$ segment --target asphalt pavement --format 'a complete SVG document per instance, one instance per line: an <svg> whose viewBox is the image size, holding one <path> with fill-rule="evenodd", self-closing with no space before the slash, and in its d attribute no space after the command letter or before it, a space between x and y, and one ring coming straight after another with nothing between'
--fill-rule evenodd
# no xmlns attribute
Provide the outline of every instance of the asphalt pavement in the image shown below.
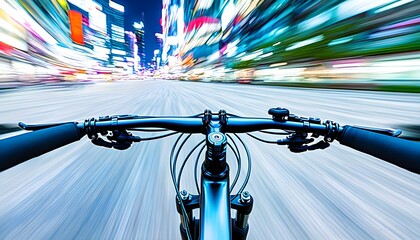
<svg viewBox="0 0 420 240"><path fill-rule="evenodd" d="M126 151L111 150L95 146L86 138L0 173L0 239L179 239L179 216L175 207L175 192L170 178L169 157L171 148L177 137L173 136L166 139L136 144ZM255 199L254 208L249 220L250 226L249 239L420 239L420 176L333 142L328 149L297 154L291 153L285 147L265 144L244 136L252 157L252 173L247 189ZM221 109L242 116L269 117L267 110L273 107L286 107L295 115L334 120L343 125L349 124L383 127L392 127L404 124L418 125L420 120L420 94L294 88L154 80L144 80L65 86L39 86L20 88L0 92L0 123L46 123L83 120L92 117L119 114L158 115L193 115L209 109L215 112ZM190 160L186 167L181 188L194 193L194 160ZM185 146L192 148L203 136L195 136ZM237 168L236 161L230 158L231 177ZM246 173L241 171L240 182L244 179ZM0 135L1 138L22 132Z"/></svg>

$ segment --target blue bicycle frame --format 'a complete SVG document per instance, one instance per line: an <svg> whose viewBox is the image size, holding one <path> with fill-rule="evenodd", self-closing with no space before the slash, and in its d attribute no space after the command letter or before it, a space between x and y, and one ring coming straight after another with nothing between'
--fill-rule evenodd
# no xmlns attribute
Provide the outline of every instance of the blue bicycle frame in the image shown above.
<svg viewBox="0 0 420 240"><path fill-rule="evenodd" d="M201 190L200 201L201 205L200 212L200 239L230 239L232 235L231 230L231 208L229 192L229 175L224 180L212 180L202 176L201 185Z"/></svg>

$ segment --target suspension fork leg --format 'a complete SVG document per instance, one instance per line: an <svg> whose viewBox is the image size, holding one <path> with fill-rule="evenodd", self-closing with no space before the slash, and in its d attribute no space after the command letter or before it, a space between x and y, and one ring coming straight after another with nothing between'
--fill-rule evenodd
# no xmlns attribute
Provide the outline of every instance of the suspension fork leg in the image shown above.
<svg viewBox="0 0 420 240"><path fill-rule="evenodd" d="M253 207L253 199L249 192L245 191L236 197L231 196L231 207L236 210L236 218L232 220L232 240L246 240L249 229L248 219Z"/></svg>
<svg viewBox="0 0 420 240"><path fill-rule="evenodd" d="M178 198L179 197L176 197L176 201L177 211L179 213L181 221L180 226L180 230L181 236L183 240L187 240L188 239L187 234L187 228L189 229L192 239L198 239L198 236L199 232L198 227L199 223L197 219L194 219L193 214L193 209L197 209L199 206L199 196L197 195L190 195L186 190L182 190L180 193L181 199L182 202L186 213L186 219L184 219L183 214L181 203Z"/></svg>

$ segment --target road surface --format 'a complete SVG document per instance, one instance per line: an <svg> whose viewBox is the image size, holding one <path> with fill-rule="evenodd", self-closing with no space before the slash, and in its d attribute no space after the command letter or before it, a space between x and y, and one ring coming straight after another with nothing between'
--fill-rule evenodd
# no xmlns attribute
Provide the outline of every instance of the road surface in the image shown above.
<svg viewBox="0 0 420 240"><path fill-rule="evenodd" d="M0 239L179 239L179 218L175 206L175 194L169 172L169 155L175 136L160 141L142 142L125 151L109 150L92 145L87 138L32 160L0 173ZM254 208L249 220L250 226L249 239L420 239L420 176L340 145L335 141L329 149L296 154L291 153L284 147L264 144L245 137L253 159L251 179L246 189L252 194L255 200ZM286 88L229 84L213 84L154 80L147 80L54 87L50 86L30 87L0 92L0 122L5 123L38 123L83 120L87 118L115 114L164 115L191 115L202 112L207 108L215 112L222 108L228 112L244 116L269 117L267 110L272 107L285 107L298 116L311 116L334 120L342 125L351 124L387 127L403 124L420 124L420 95L411 94L358 91ZM195 193L193 170L194 160L187 164L181 187ZM230 160L232 176L237 163ZM194 147L194 142L188 142L187 147ZM198 135L193 139L197 141L203 138ZM242 172L240 180L244 179L246 173Z"/></svg>

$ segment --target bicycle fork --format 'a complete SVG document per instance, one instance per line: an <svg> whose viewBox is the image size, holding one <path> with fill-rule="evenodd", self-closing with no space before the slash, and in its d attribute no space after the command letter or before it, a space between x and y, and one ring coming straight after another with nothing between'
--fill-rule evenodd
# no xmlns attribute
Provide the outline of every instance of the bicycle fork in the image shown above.
<svg viewBox="0 0 420 240"><path fill-rule="evenodd" d="M230 195L231 203L231 208L236 210L236 217L231 219L232 223L232 240L246 240L249 229L248 219L253 207L253 197L246 190L239 195ZM184 219L182 214L182 210L180 202L176 199L177 210L180 215L181 222L180 225L180 230L181 236L183 240L188 240L186 229L188 226L192 239L199 239L200 234L199 229L200 221L193 216L193 210L200 208L199 199L199 195L190 195L186 190L182 190L180 193L184 206L185 210L187 214L188 224Z"/></svg>

